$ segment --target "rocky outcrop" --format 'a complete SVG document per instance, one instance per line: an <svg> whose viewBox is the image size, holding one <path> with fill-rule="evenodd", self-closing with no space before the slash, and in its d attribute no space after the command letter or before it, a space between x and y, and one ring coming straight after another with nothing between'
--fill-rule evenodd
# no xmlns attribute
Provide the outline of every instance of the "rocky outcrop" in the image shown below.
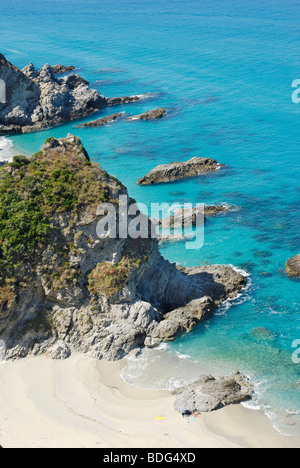
<svg viewBox="0 0 300 468"><path fill-rule="evenodd" d="M68 73L76 69L75 68L74 66L66 66L59 64L57 65L51 66L53 73L57 75L64 74Z"/></svg>
<svg viewBox="0 0 300 468"><path fill-rule="evenodd" d="M56 74L64 73L71 68L59 65L52 67L47 63L39 72L32 63L26 66L22 71L7 61L4 56L0 54L0 78L6 85L6 103L0 103L0 134L28 133L41 130L85 117L108 106L125 104L147 98L150 94L141 96L106 98L100 95L96 90L90 89L88 82L79 75L73 73L68 76L57 77Z"/></svg>
<svg viewBox="0 0 300 468"><path fill-rule="evenodd" d="M211 376L201 376L198 381L186 387L175 391L176 398L174 404L175 410L184 415L188 415L196 413L205 413L213 411L229 405L236 404L249 400L253 397L254 391L253 386L247 378L236 371L229 377L216 378Z"/></svg>
<svg viewBox="0 0 300 468"><path fill-rule="evenodd" d="M125 187L116 179L109 176L98 164L92 164L79 138L69 135L65 139L57 140L51 137L37 154L30 158L19 156L0 170L0 260L0 339L6 342L8 359L47 353L55 359L67 358L73 351L81 351L99 359L118 360L132 350L147 346L155 346L163 340L170 340L190 330L214 311L225 300L233 297L247 284L244 277L227 266L182 268L168 262L159 254L157 239L140 239L120 238L117 230L115 236L97 235L97 225L103 218L98 209L100 203L109 203L116 208L117 226L119 221L119 196L124 195L129 205L134 202L128 195Z"/></svg>
<svg viewBox="0 0 300 468"><path fill-rule="evenodd" d="M126 117L126 121L140 120L144 121L151 120L159 119L163 118L166 114L167 113L166 109L160 108L158 109L152 110L141 114L139 115L131 116L127 118Z"/></svg>
<svg viewBox="0 0 300 468"><path fill-rule="evenodd" d="M75 127L75 128L79 128L96 127L103 126L118 120L122 118L123 117L123 113L115 113L117 114L112 114L106 117L101 118L96 120L84 123Z"/></svg>
<svg viewBox="0 0 300 468"><path fill-rule="evenodd" d="M225 213L231 208L225 205L217 206L213 205L196 208L186 208L175 210L173 215L170 217L164 218L160 220L151 219L155 226L160 226L163 228L169 228L173 229L180 228L185 224L185 227L195 227L197 223L197 220L201 220L200 216L203 215L206 217L215 216L222 213Z"/></svg>
<svg viewBox="0 0 300 468"><path fill-rule="evenodd" d="M286 271L288 275L288 276L295 277L300 277L300 254L299 254L294 257L288 260L286 264Z"/></svg>
<svg viewBox="0 0 300 468"><path fill-rule="evenodd" d="M190 160L186 162L176 162L168 164L158 166L151 171L146 175L138 180L137 183L140 185L149 185L153 184L166 183L193 177L199 176L216 170L222 167L215 159L195 157Z"/></svg>

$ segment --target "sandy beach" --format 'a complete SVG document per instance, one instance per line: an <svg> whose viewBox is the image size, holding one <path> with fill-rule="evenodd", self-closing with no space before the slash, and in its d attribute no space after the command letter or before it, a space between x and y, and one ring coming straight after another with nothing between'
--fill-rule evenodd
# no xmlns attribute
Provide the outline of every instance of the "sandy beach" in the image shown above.
<svg viewBox="0 0 300 468"><path fill-rule="evenodd" d="M64 361L56 361L43 357L34 358L30 357L19 361L0 364L0 444L5 448L55 448L81 447L112 448L238 448L244 447L293 448L300 446L300 438L284 437L274 429L268 419L262 412L249 410L241 406L233 406L204 416L196 420L183 419L173 408L173 397L169 392L141 390L126 384L119 376L123 363L100 362L82 355L76 355Z"/></svg>

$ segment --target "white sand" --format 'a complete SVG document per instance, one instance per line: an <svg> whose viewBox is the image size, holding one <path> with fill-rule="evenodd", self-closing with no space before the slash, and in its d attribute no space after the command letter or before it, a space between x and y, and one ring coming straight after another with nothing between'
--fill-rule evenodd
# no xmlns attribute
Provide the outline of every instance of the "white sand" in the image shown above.
<svg viewBox="0 0 300 468"><path fill-rule="evenodd" d="M265 415L260 412L248 410L239 405L203 416L199 419L190 421L182 418L173 408L173 398L169 393L136 389L123 382L119 375L122 363L99 362L83 355L76 355L65 361L53 361L45 357L31 358L14 362L0 364L0 445L6 448L21 447L46 447L161 448L199 448L270 447L286 448L300 447L300 438L282 437L273 427Z"/></svg>

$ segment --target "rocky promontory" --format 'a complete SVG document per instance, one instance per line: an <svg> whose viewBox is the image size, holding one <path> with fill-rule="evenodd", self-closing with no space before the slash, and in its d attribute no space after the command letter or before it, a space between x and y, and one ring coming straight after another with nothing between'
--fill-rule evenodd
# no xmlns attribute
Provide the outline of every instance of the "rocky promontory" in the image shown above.
<svg viewBox="0 0 300 468"><path fill-rule="evenodd" d="M215 171L224 166L219 164L216 160L209 158L195 157L185 162L175 162L158 166L136 182L140 185L149 185L162 183L166 183L198 176Z"/></svg>
<svg viewBox="0 0 300 468"><path fill-rule="evenodd" d="M118 360L134 349L156 345L165 340L171 340L193 328L200 321L209 316L225 299L234 298L246 284L246 278L227 266L211 266L192 268L181 268L165 260L159 253L157 239L142 239L120 238L117 230L115 236L97 236L97 226L103 217L98 210L99 203L109 203L116 208L117 221L119 221L119 196L123 195L130 205L133 201L120 181L106 173L99 165L92 163L79 138L69 135L65 139L57 140L51 137L33 157L16 156L13 161L0 169L0 338L5 341L7 349L6 358L11 359L46 353L52 358L65 359L74 351L80 351L98 359Z"/></svg>
<svg viewBox="0 0 300 468"><path fill-rule="evenodd" d="M300 254L298 254L287 261L286 266L286 271L288 275L288 276L295 277L300 277Z"/></svg>
<svg viewBox="0 0 300 468"><path fill-rule="evenodd" d="M7 61L4 56L0 53L0 78L6 86L6 103L0 103L0 134L13 134L34 132L82 118L101 110L105 107L135 102L147 98L149 94L139 96L107 98L99 94L97 90L90 89L89 82L76 73L68 76L57 77L56 75L70 71L70 67L66 67L59 65L52 67L48 64L38 71L32 63L26 66L22 71Z"/></svg>
<svg viewBox="0 0 300 468"><path fill-rule="evenodd" d="M254 393L253 386L247 378L238 372L234 372L230 377L222 377L216 378L212 376L202 376L194 383L188 386L175 391L176 398L174 406L177 411L184 415L189 415L193 414L211 412L229 405L241 403L246 401L252 399Z"/></svg>

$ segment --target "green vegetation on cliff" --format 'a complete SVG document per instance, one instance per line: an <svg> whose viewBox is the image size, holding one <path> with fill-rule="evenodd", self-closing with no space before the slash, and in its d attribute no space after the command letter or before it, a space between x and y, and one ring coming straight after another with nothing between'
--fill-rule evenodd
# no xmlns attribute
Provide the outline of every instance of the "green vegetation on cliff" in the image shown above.
<svg viewBox="0 0 300 468"><path fill-rule="evenodd" d="M2 167L0 171L0 285L8 294L7 280L21 277L38 258L39 253L44 246L51 242L51 236L57 231L59 215L68 215L69 224L75 223L80 212L94 213L98 204L109 200L110 193L107 189L107 174L96 164L91 163L79 139L75 139L76 144L74 149L74 141L68 152L68 146L60 147L55 139L49 139L46 144L46 149L37 153L30 159L23 156L16 156L13 162Z"/></svg>

